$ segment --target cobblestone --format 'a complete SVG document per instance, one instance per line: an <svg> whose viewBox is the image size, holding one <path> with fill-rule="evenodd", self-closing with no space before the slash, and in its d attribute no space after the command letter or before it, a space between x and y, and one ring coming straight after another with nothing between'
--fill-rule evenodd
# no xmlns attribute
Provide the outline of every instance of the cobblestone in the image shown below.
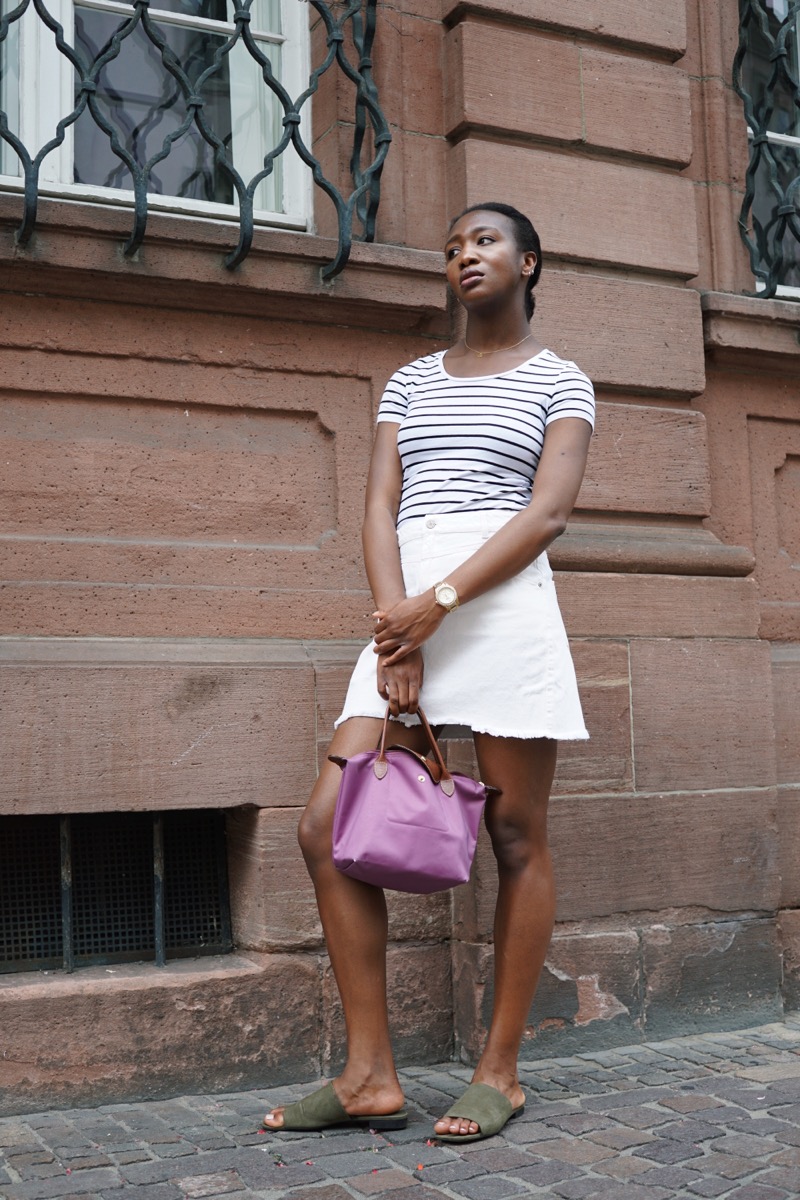
<svg viewBox="0 0 800 1200"><path fill-rule="evenodd" d="M692 1037L524 1064L520 1075L529 1093L525 1113L489 1141L460 1147L435 1141L431 1121L461 1093L470 1073L462 1065L446 1064L401 1072L411 1117L408 1129L383 1135L361 1129L279 1135L259 1132L260 1116L273 1104L306 1094L314 1084L213 1096L188 1096L165 1101L107 1105L0 1119L0 1200L325 1200L365 1200L371 1196L402 1200L503 1200L521 1195L559 1197L563 1200L793 1200L800 1196L800 1016L760 1029Z"/></svg>

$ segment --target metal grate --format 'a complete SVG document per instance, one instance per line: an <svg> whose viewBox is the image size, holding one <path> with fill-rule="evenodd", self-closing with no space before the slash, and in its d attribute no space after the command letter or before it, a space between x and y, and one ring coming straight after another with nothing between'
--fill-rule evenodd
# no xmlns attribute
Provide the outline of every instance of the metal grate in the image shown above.
<svg viewBox="0 0 800 1200"><path fill-rule="evenodd" d="M740 0L739 44L733 67L733 86L742 100L751 145L739 226L758 285L758 294L769 299L780 290L800 288L800 0Z"/></svg>
<svg viewBox="0 0 800 1200"><path fill-rule="evenodd" d="M169 958L229 952L232 946L225 849L224 813L213 811L154 814L132 813L0 818L0 972L75 967L127 961L154 961L160 966Z"/></svg>
<svg viewBox="0 0 800 1200"><path fill-rule="evenodd" d="M0 971L30 970L30 963L41 969L62 966L63 952L61 917L59 828L58 819L24 816L8 816L0 819Z"/></svg>
<svg viewBox="0 0 800 1200"><path fill-rule="evenodd" d="M153 821L151 814L99 814L74 816L70 819L72 851L72 946L76 965L152 958L154 947Z"/></svg>
<svg viewBox="0 0 800 1200"><path fill-rule="evenodd" d="M198 954L198 945L213 947L231 943L231 935L228 904L221 901L228 894L225 856L214 852L221 835L217 814L174 813L164 827L165 886L164 891L164 940L167 953L174 957Z"/></svg>
<svg viewBox="0 0 800 1200"><path fill-rule="evenodd" d="M381 177L391 138L372 75L372 50L376 26L377 0L307 0L324 28L325 55L303 82L303 92L292 97L272 67L268 33L257 36L260 13L253 0L225 0L181 8L177 0L83 1L63 26L64 6L53 0L0 0L0 162L5 161L2 173L19 177L24 208L16 242L25 247L35 229L40 188L59 175L57 164L77 131L91 129L99 141L89 166L93 170L103 158L103 179L129 178L133 204L133 226L123 253L133 256L145 239L149 196L155 195L181 155L194 155L197 161L178 191L209 188L238 206L239 242L224 261L229 269L239 265L251 249L258 190L274 178L286 149L292 146L315 183L334 204L338 226L338 246L334 260L321 269L323 280L337 275L348 261L353 239L374 240ZM337 74L336 87L353 87L352 145L349 164L353 190L344 196L307 144L302 129L303 119L325 73ZM244 97L250 114L263 106L275 112L274 127L248 170L234 159L228 106L219 97L232 94L233 81L250 89ZM33 134L24 134L20 111L34 107L18 85L26 76L26 44L49 47L51 70L63 83L47 78L49 119ZM137 96L132 96L130 111L118 112L120 96L114 73L129 53L138 53L142 65ZM81 182L86 166L79 154L73 172Z"/></svg>

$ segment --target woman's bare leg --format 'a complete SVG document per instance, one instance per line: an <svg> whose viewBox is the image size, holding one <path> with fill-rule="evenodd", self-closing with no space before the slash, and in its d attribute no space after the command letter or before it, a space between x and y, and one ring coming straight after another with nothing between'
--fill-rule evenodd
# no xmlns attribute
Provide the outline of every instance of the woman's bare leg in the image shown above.
<svg viewBox="0 0 800 1200"><path fill-rule="evenodd" d="M552 934L555 908L555 890L547 834L547 808L556 763L557 743L549 739L525 740L474 735L481 778L502 789L503 795L488 803L485 818L497 861L499 884L494 927L494 1009L486 1044L472 1079L487 1084L504 1093L516 1108L525 1101L518 1079L517 1059L530 1008ZM462 1118L444 1118L435 1124L436 1133L465 1134L478 1132L478 1125Z"/></svg>
<svg viewBox="0 0 800 1200"><path fill-rule="evenodd" d="M347 1060L341 1075L335 1080L335 1090L341 1104L352 1116L391 1113L401 1108L403 1098L391 1051L386 994L387 909L382 890L349 878L334 868L331 855L333 817L341 776L339 767L326 761L300 822L298 837L314 887L327 946L343 1006L347 1036ZM329 751L345 758L376 746L382 722L371 718L350 718L335 732ZM397 724L392 729L392 742L420 746L420 730ZM266 1116L266 1125L279 1129L283 1121L281 1107Z"/></svg>

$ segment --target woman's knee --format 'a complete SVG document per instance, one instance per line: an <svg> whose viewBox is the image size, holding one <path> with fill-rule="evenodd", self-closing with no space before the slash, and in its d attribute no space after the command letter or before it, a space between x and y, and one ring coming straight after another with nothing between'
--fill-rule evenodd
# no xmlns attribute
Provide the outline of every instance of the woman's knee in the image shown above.
<svg viewBox="0 0 800 1200"><path fill-rule="evenodd" d="M304 811L298 824L297 835L299 845L307 866L311 869L316 862L329 860L331 856L331 833L330 822L321 818L320 814L309 805Z"/></svg>
<svg viewBox="0 0 800 1200"><path fill-rule="evenodd" d="M546 827L535 821L527 819L519 819L513 816L495 816L491 818L487 816L486 822L494 854L500 869L515 873L523 871L533 862L547 857L549 853L547 840Z"/></svg>

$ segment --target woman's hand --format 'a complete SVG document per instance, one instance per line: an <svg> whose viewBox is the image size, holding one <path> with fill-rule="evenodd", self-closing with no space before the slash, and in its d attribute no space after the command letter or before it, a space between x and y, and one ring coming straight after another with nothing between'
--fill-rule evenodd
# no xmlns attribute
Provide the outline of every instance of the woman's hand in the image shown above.
<svg viewBox="0 0 800 1200"><path fill-rule="evenodd" d="M377 669L377 685L379 694L388 702L391 714L396 717L403 713L416 713L419 706L419 695L423 680L424 666L422 655L419 650L414 650L392 665L388 665L384 655L379 655Z"/></svg>
<svg viewBox="0 0 800 1200"><path fill-rule="evenodd" d="M375 652L383 657L386 665L390 666L401 661L413 651L417 650L437 629L447 611L436 603L431 589L420 595L400 600L385 611L378 611L373 614L376 621L374 635L376 644Z"/></svg>

